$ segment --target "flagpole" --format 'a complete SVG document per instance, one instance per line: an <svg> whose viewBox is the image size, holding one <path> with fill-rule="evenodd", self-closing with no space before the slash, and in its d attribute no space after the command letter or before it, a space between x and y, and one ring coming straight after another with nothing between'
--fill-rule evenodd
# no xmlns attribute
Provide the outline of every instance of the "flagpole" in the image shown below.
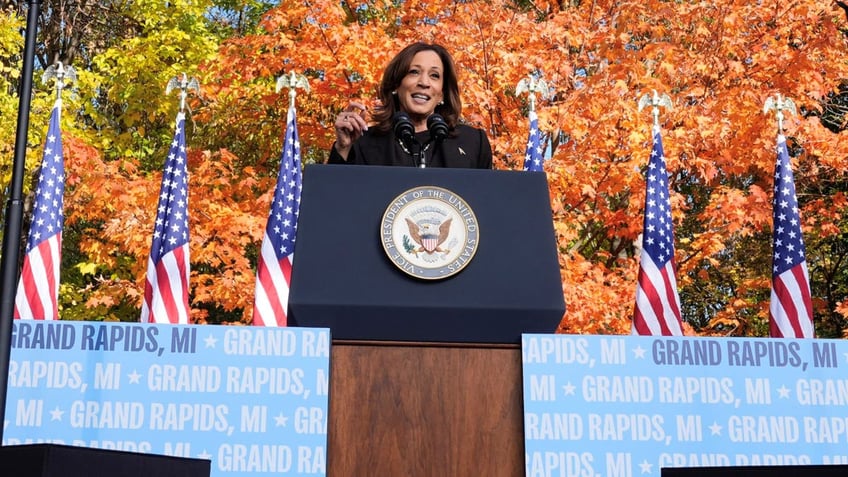
<svg viewBox="0 0 848 477"><path fill-rule="evenodd" d="M549 98L553 91L540 76L532 74L518 82L515 91L516 98L527 92L529 109L528 115L530 127L524 160L523 169L527 171L539 172L544 171L543 165L544 157L544 150L541 145L544 136L538 126L538 117L536 113L536 93L541 94L542 99Z"/></svg>
<svg viewBox="0 0 848 477"><path fill-rule="evenodd" d="M185 122L185 102L189 88L199 92L198 80L183 73L170 79L166 87L165 95L169 95L173 90L179 90L180 108L176 117L174 133L164 165L157 208L156 217L145 280L145 289L140 318L141 322L156 323L191 324L190 289L190 242L188 201L189 195Z"/></svg>
<svg viewBox="0 0 848 477"><path fill-rule="evenodd" d="M659 112L661 106L671 109L673 105L670 96L653 91L653 95L644 94L638 102L638 110L651 105L653 118L652 131L652 146L646 176L646 192L643 221L643 228L634 312L631 328L632 335L659 336L680 336L684 334L680 301L677 286L677 273L674 255L674 238L667 167L661 136Z"/></svg>
<svg viewBox="0 0 848 477"><path fill-rule="evenodd" d="M2 257L0 261L0 441L3 436L5 416L11 346L12 323L18 275L18 261L22 231L23 213L23 205L22 192L28 133L35 46L37 33L37 22L40 11L41 0L30 0L27 21L17 123L17 129L12 176L7 204L2 249Z"/></svg>
<svg viewBox="0 0 848 477"><path fill-rule="evenodd" d="M294 254L302 184L299 135L297 129L296 101L297 89L310 91L307 77L292 70L289 74L284 74L277 79L275 92L279 93L284 88L288 88L289 104L276 184L257 263L252 322L253 326L288 326L288 300L291 282L291 270Z"/></svg>
<svg viewBox="0 0 848 477"><path fill-rule="evenodd" d="M775 110L777 125L777 133L776 137L777 155L775 166L773 197L773 231L771 293L769 312L769 336L773 338L815 338L814 316L810 288L810 281L796 192L795 183L783 129L784 111L797 115L797 109L793 100L782 96L778 93L775 97L768 97L765 102L763 113Z"/></svg>

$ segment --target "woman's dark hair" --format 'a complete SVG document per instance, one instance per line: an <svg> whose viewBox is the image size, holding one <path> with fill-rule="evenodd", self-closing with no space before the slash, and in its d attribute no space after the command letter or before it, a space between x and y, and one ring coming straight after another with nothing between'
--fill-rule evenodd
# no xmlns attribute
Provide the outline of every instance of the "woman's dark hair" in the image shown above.
<svg viewBox="0 0 848 477"><path fill-rule="evenodd" d="M462 107L459 92L458 80L455 65L449 52L442 45L418 42L407 46L392 59L384 71L378 95L382 106L373 113L372 118L375 122L376 129L382 132L389 132L393 126L393 117L399 108L396 96L392 94L400 85L403 79L407 75L414 56L423 51L433 51L439 56L443 64L443 104L437 106L434 111L443 116L451 131L455 129L461 114Z"/></svg>

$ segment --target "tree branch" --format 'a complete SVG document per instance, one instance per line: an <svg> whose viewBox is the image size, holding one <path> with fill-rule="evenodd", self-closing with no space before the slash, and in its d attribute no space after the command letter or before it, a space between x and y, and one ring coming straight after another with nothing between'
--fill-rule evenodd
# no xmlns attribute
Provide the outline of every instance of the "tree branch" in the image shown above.
<svg viewBox="0 0 848 477"><path fill-rule="evenodd" d="M845 2L840 0L837 0L836 3L840 8L842 8L846 15L846 19L848 19L848 3Z"/></svg>

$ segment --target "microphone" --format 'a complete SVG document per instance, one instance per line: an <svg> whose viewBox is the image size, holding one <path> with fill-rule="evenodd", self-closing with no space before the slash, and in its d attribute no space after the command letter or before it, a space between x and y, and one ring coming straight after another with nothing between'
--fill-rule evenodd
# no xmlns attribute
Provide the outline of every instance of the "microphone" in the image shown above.
<svg viewBox="0 0 848 477"><path fill-rule="evenodd" d="M427 118L427 126L432 139L436 142L444 140L448 135L448 126L443 117L440 114L434 113Z"/></svg>
<svg viewBox="0 0 848 477"><path fill-rule="evenodd" d="M414 127L407 113L399 111L394 114L393 120L394 122L394 135L407 144L414 142Z"/></svg>
<svg viewBox="0 0 848 477"><path fill-rule="evenodd" d="M400 140L402 148L408 153L407 147L412 148L413 163L422 168L426 167L423 152L420 144L416 139L414 133L414 127L407 113L402 111L398 111L393 115L394 126L393 130L395 136Z"/></svg>

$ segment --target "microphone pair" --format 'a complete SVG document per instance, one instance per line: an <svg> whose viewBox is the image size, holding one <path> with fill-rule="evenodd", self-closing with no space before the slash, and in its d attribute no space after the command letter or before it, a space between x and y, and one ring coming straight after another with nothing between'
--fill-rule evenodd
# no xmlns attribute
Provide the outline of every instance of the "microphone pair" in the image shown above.
<svg viewBox="0 0 848 477"><path fill-rule="evenodd" d="M394 114L394 135L407 144L415 142L414 131L414 127L408 114L402 111L399 111ZM448 135L448 126L444 118L436 113L432 113L427 120L427 127L430 132L431 140L438 142L444 140Z"/></svg>

